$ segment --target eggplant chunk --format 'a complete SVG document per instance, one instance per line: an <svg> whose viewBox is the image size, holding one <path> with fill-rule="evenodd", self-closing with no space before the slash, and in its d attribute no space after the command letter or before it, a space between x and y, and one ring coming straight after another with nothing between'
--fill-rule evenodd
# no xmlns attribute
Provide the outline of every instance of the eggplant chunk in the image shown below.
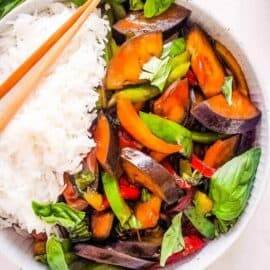
<svg viewBox="0 0 270 270"><path fill-rule="evenodd" d="M143 12L131 12L124 18L118 21L113 27L113 34L116 39L119 43L123 42L127 37L133 36L137 36L144 33L153 32L162 32L164 39L168 38L177 32L178 32L180 27L183 23L190 15L191 11L182 6L175 4L173 4L167 11L160 15L153 18L145 18Z"/></svg>
<svg viewBox="0 0 270 270"><path fill-rule="evenodd" d="M225 97L221 94L211 98L202 102L196 106L191 110L192 115L203 125L207 128L211 130L215 131L219 133L230 134L244 133L249 131L255 128L259 121L261 117L261 113L247 97L242 95L239 91L234 91L232 99L232 105L230 105L226 102Z"/></svg>
<svg viewBox="0 0 270 270"><path fill-rule="evenodd" d="M111 60L108 66L105 80L106 90L118 90L123 88L128 85L135 85L139 84L143 82L139 77L142 70L143 65L150 60L150 58L154 56L158 57L161 55L163 48L162 34L159 31L154 33L149 33L145 34L132 38L127 41L120 47L115 55Z"/></svg>
<svg viewBox="0 0 270 270"><path fill-rule="evenodd" d="M159 253L160 244L148 242L128 241L118 241L118 242L114 244L113 248L117 251L120 252L136 257L150 259L156 258L159 256L158 251Z"/></svg>
<svg viewBox="0 0 270 270"><path fill-rule="evenodd" d="M171 204L175 203L179 199L183 192L176 183L175 179L166 169L153 159L145 154L137 150L130 148L124 148L121 152L121 157L123 169L124 169L130 180L143 186L147 188L157 196L164 200L166 203Z"/></svg>
<svg viewBox="0 0 270 270"><path fill-rule="evenodd" d="M154 264L152 261L142 259L134 257L117 251L112 249L113 248L101 248L96 246L84 244L79 244L74 247L76 255L80 257L100 263L104 263L107 264L120 266L125 267L131 269L140 269L149 267Z"/></svg>
<svg viewBox="0 0 270 270"><path fill-rule="evenodd" d="M191 55L191 67L197 78L200 86L205 96L209 98L218 94L221 93L221 89L224 83L225 76L223 68L212 47L211 44L206 35L196 24L192 29L188 35L187 40L187 49Z"/></svg>
<svg viewBox="0 0 270 270"><path fill-rule="evenodd" d="M96 144L96 155L97 159L104 169L113 175L118 176L121 172L119 161L119 157L120 151L118 144L118 140L117 131L110 122L107 116L102 112L100 112L98 118L96 130L94 135Z"/></svg>
<svg viewBox="0 0 270 270"><path fill-rule="evenodd" d="M239 145L237 150L237 154L239 155L247 151L248 149L252 148L256 139L256 129L253 129L241 135L241 137Z"/></svg>

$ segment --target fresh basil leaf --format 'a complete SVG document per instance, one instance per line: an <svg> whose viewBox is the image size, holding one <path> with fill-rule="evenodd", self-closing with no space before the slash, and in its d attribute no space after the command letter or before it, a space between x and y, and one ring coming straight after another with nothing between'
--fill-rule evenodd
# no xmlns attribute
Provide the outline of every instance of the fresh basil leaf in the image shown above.
<svg viewBox="0 0 270 270"><path fill-rule="evenodd" d="M185 40L183 37L181 38L176 39L171 42L164 45L162 57L161 57L162 59L168 57L166 56L174 57L181 54L185 52L186 48L186 45Z"/></svg>
<svg viewBox="0 0 270 270"><path fill-rule="evenodd" d="M69 0L77 6L81 6L88 0Z"/></svg>
<svg viewBox="0 0 270 270"><path fill-rule="evenodd" d="M130 9L135 11L140 10L142 10L144 8L144 4L142 0L129 0L130 8Z"/></svg>
<svg viewBox="0 0 270 270"><path fill-rule="evenodd" d="M179 252L184 249L185 245L184 240L182 234L182 227L181 222L182 214L181 212L175 216L172 220L172 224L171 225L165 233L162 241L161 252L160 262L160 266L164 267L168 258L175 253Z"/></svg>
<svg viewBox="0 0 270 270"><path fill-rule="evenodd" d="M32 208L35 214L43 221L49 224L56 224L62 226L68 230L71 239L78 239L85 240L90 238L90 232L89 234L88 226L85 220L85 213L77 210L73 208L62 202L58 203L42 203L32 202Z"/></svg>
<svg viewBox="0 0 270 270"><path fill-rule="evenodd" d="M209 196L213 202L213 208L212 213L220 220L230 222L235 222L235 221L246 207L248 201L259 162L261 154L260 148L253 148L242 154L234 158L218 169L212 177L210 181L210 185Z"/></svg>
<svg viewBox="0 0 270 270"><path fill-rule="evenodd" d="M185 215L197 230L204 236L209 239L213 239L215 236L215 225L210 221L198 212L195 207L188 207L184 212Z"/></svg>
<svg viewBox="0 0 270 270"><path fill-rule="evenodd" d="M47 262L51 270L69 270L67 263L65 259L65 254L62 246L60 241L59 241L54 237L53 237L49 239L46 244L46 252Z"/></svg>
<svg viewBox="0 0 270 270"><path fill-rule="evenodd" d="M150 18L161 14L167 10L175 1L176 0L146 0L144 7L144 15L146 18Z"/></svg>
<svg viewBox="0 0 270 270"><path fill-rule="evenodd" d="M231 105L232 105L232 90L233 80L233 76L228 76L224 78L226 79L225 80L224 83L222 87L222 91L228 104Z"/></svg>
<svg viewBox="0 0 270 270"><path fill-rule="evenodd" d="M140 111L139 115L142 120L147 126L154 135L165 141L169 143L178 144L182 146L181 152L183 156L190 157L193 149L193 145L192 140L191 133L189 130L182 126L172 121L166 119L154 114L141 112Z"/></svg>
<svg viewBox="0 0 270 270"><path fill-rule="evenodd" d="M72 208L66 204L61 202L59 203L42 203L32 202L32 207L34 211L35 214L42 220L49 224L57 224L67 228L71 228L74 227L80 223L85 217L85 213Z"/></svg>
<svg viewBox="0 0 270 270"><path fill-rule="evenodd" d="M140 75L140 79L144 80L148 80L150 81L152 86L156 86L162 92L166 84L166 82L171 71L171 64L169 56L162 60L154 56L143 66L143 70Z"/></svg>
<svg viewBox="0 0 270 270"><path fill-rule="evenodd" d="M26 0L3 0L1 1L0 2L0 18L2 18L3 17L17 6Z"/></svg>

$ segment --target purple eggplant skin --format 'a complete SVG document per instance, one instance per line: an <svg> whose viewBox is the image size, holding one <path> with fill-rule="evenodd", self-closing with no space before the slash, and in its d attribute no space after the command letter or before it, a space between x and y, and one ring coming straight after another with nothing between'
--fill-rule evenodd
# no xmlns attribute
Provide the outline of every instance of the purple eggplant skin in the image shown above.
<svg viewBox="0 0 270 270"><path fill-rule="evenodd" d="M170 174L165 168L156 161L149 156L145 154L138 150L128 147L121 150L121 154L122 166L127 175L131 180L140 184L143 185L145 184L140 181L140 178L136 172L128 168L128 164L135 168L138 173L141 173L150 180L147 181L152 183L150 186L144 185L154 193L158 191L160 193L155 195L160 196L168 205L170 205L178 201L180 197L184 195L184 193L177 184L175 177Z"/></svg>
<svg viewBox="0 0 270 270"><path fill-rule="evenodd" d="M147 260L134 257L131 256L114 250L110 247L105 248L101 248L96 246L85 244L79 244L74 247L76 255L83 258L100 263L102 263L119 266L131 269L143 269L151 266L155 263L154 262Z"/></svg>
<svg viewBox="0 0 270 270"><path fill-rule="evenodd" d="M143 12L130 12L124 19L120 20L115 24L113 25L112 32L114 37L119 44L126 40L127 37L136 36L140 35L144 33L155 32L162 32L164 40L169 38L176 33L178 33L180 28L188 18L192 12L181 5L173 4L167 11L160 15L153 18L145 18Z"/></svg>
<svg viewBox="0 0 270 270"><path fill-rule="evenodd" d="M148 259L154 259L159 257L159 254L160 244L153 243L149 242L127 241L118 241L113 245L113 249L114 249L119 252L127 254L131 256L136 257Z"/></svg>
<svg viewBox="0 0 270 270"><path fill-rule="evenodd" d="M241 135L240 141L237 150L237 155L239 155L245 152L249 149L252 148L256 139L256 129L253 129Z"/></svg>
<svg viewBox="0 0 270 270"><path fill-rule="evenodd" d="M191 113L201 124L210 130L220 133L227 134L242 134L254 129L259 122L261 117L259 112L255 117L247 119L230 119L218 114L211 109L207 102L204 101L199 104L193 108L192 107Z"/></svg>

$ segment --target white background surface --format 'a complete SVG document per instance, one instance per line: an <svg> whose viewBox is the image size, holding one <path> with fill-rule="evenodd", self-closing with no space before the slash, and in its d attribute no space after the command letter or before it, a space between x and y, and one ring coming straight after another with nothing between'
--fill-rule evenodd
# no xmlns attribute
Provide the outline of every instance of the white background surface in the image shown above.
<svg viewBox="0 0 270 270"><path fill-rule="evenodd" d="M239 33L241 46L250 48L248 57L254 65L253 67L257 74L259 74L260 80L265 91L270 93L270 4L270 0L212 0L200 1L195 0L192 2L203 2L204 8L214 13L216 12L222 15L217 19L229 28L233 29L234 33ZM208 268L208 270L256 270L270 269L269 265L270 247L270 205L269 201L270 195L270 186L268 186L259 207L249 224L247 228L237 241L227 252ZM18 270L7 261L0 255L0 270Z"/></svg>

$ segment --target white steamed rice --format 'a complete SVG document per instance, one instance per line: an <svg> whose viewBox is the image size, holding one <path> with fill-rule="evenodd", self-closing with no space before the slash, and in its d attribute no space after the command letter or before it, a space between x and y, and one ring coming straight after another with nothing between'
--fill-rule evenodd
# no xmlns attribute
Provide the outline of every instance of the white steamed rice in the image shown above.
<svg viewBox="0 0 270 270"><path fill-rule="evenodd" d="M35 92L6 128L0 135L0 227L9 227L17 223L21 228L31 232L34 228L38 231L49 231L53 229L39 220L33 213L31 206L33 200L40 202L55 202L63 189L63 171L73 172L77 170L83 157L94 145L94 141L90 137L88 129L96 114L92 112L98 97L95 89L100 83L105 71L105 63L102 57L104 44L109 26L107 21L100 17L99 10L92 14L58 61L56 65L41 83ZM4 33L0 33L0 82L3 82L8 75L61 25L76 10L59 3L49 5L48 10L30 15L21 13L16 20L9 22L10 26Z"/></svg>

